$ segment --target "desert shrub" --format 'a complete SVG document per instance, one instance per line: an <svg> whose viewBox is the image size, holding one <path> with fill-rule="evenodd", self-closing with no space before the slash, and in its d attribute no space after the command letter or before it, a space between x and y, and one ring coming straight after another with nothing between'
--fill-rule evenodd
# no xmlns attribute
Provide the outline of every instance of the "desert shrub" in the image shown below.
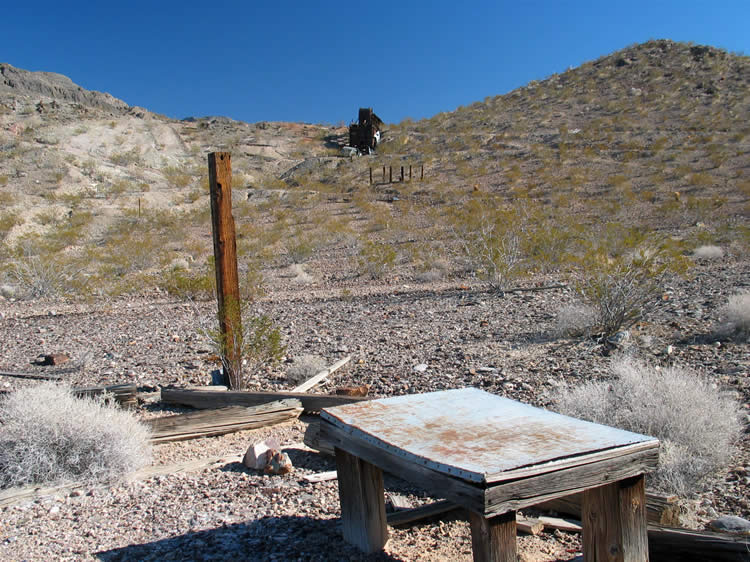
<svg viewBox="0 0 750 562"><path fill-rule="evenodd" d="M17 286L24 297L30 299L52 297L63 297L71 295L79 291L82 287L81 266L56 255L25 255L12 262L6 271L11 282Z"/></svg>
<svg viewBox="0 0 750 562"><path fill-rule="evenodd" d="M286 350L281 333L268 316L252 314L250 305L241 306L232 302L224 304L225 317L230 326L242 325L240 331L233 331L230 339L224 336L218 328L201 316L198 316L198 332L209 344L221 359L224 373L227 374L230 388L234 390L242 390L248 388L258 369L278 363L282 358Z"/></svg>
<svg viewBox="0 0 750 562"><path fill-rule="evenodd" d="M0 487L71 481L111 481L148 463L150 456L148 429L129 413L121 410L103 398L75 398L66 387L51 382L13 392L0 400Z"/></svg>
<svg viewBox="0 0 750 562"><path fill-rule="evenodd" d="M595 329L603 336L610 336L622 329L628 328L641 319L648 307L654 305L661 296L664 283L670 275L684 272L689 264L670 241L635 229L625 230L617 227L609 230L607 235L589 242L586 251L578 260L581 269L580 277L575 283L576 289L585 304L596 309L596 320Z"/></svg>
<svg viewBox="0 0 750 562"><path fill-rule="evenodd" d="M287 378L295 384L299 384L310 378L325 369L327 366L325 359L319 356L307 354L295 358L293 362L287 371Z"/></svg>
<svg viewBox="0 0 750 562"><path fill-rule="evenodd" d="M451 227L454 236L474 272L494 289L500 291L509 287L511 283L523 273L524 258L522 244L527 232L524 216L520 209L499 207L495 202L476 198L469 201L454 215Z"/></svg>
<svg viewBox="0 0 750 562"><path fill-rule="evenodd" d="M724 251L720 247L712 245L704 245L694 249L692 256L694 259L713 260L721 259L724 255Z"/></svg>
<svg viewBox="0 0 750 562"><path fill-rule="evenodd" d="M597 316L596 311L593 307L581 304L573 304L562 307L558 310L553 331L554 335L558 337L578 337L590 334L596 325Z"/></svg>
<svg viewBox="0 0 750 562"><path fill-rule="evenodd" d="M746 341L750 340L750 291L733 295L729 297L727 304L720 309L719 314L720 319L716 329L718 334L725 337L732 337Z"/></svg>
<svg viewBox="0 0 750 562"><path fill-rule="evenodd" d="M688 495L706 485L716 471L726 465L732 453L735 441L739 434L739 410L735 401L695 373L680 367L657 368L630 358L619 358L612 363L613 380L585 383L575 388L561 390L556 397L557 408L561 413L639 433L657 437L661 442L658 468L649 478L649 486L664 492Z"/></svg>
<svg viewBox="0 0 750 562"><path fill-rule="evenodd" d="M395 248L391 245L386 243L370 241L368 240L363 244L359 254L358 263L360 270L372 278L382 278L386 273L395 266L397 255Z"/></svg>
<svg viewBox="0 0 750 562"><path fill-rule="evenodd" d="M164 273L158 283L158 286L167 292L167 293L180 299L190 299L198 301L210 300L215 297L216 292L215 287L215 274L213 270L194 272L179 268L172 268Z"/></svg>

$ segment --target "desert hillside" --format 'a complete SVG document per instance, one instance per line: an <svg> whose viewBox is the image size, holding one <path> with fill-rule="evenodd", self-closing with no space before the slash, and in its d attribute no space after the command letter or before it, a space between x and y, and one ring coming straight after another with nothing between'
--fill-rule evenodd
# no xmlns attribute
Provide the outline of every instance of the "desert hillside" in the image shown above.
<svg viewBox="0 0 750 562"><path fill-rule="evenodd" d="M162 399L161 390L211 384L221 364L221 341L217 338L207 153L230 151L241 293L249 308L244 324L255 346L245 350L244 386L251 391L288 391L323 366L351 357L311 393L363 392L382 397L473 387L530 404L646 433L664 432L659 472L647 478L647 489L659 496L670 524L702 531L720 524L750 525L750 120L750 58L707 46L657 40L632 46L503 94L421 120L387 124L376 155L345 157L346 127L340 125L241 121L215 116L170 119L103 93L86 91L63 75L0 66L0 394L32 387L50 376L76 387L127 384L136 390L134 414L146 421L189 410ZM104 486L80 482L52 489L1 490L0 559L200 559L301 559L434 560L471 560L471 532L462 512L393 528L385 552L366 558L342 540L336 480L314 481L319 473L336 469L334 459L300 444L315 415L281 425L154 446L153 465L130 481ZM519 558L528 562L574 559L582 554L580 533L548 529L519 539ZM249 443L275 437L295 465L292 473L272 476L240 464ZM701 537L684 552L708 560L705 549L719 539L728 559L746 559L746 536ZM385 489L415 508L440 499L389 474ZM65 355L68 367L43 366L47 354ZM342 121L358 114L353 107L340 109ZM270 361L269 333L280 345ZM537 517L541 512L531 507L518 516ZM674 549L668 534L659 551Z"/></svg>

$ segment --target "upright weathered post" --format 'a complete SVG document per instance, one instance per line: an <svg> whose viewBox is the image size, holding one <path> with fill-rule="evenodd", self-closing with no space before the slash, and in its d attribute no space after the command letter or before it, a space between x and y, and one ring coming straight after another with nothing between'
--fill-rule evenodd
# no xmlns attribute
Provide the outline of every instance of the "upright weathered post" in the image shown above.
<svg viewBox="0 0 750 562"><path fill-rule="evenodd" d="M412 179L412 165L409 165L409 181L413 180Z"/></svg>
<svg viewBox="0 0 750 562"><path fill-rule="evenodd" d="M231 155L227 152L217 152L208 154L209 181L217 294L219 325L221 342L222 362L230 388L239 390L241 386L240 372L242 332L236 246L235 229L231 205Z"/></svg>
<svg viewBox="0 0 750 562"><path fill-rule="evenodd" d="M422 163L421 168L421 175L420 180L421 182L424 178L424 166Z"/></svg>
<svg viewBox="0 0 750 562"><path fill-rule="evenodd" d="M369 170L369 184L371 185L373 184L373 180L372 167L370 167Z"/></svg>
<svg viewBox="0 0 750 562"><path fill-rule="evenodd" d="M391 183L393 182L392 178L392 174L393 170L392 171L392 166L393 165L389 166L389 183Z"/></svg>
<svg viewBox="0 0 750 562"><path fill-rule="evenodd" d="M385 167L383 164L382 171L382 182L385 183Z"/></svg>
<svg viewBox="0 0 750 562"><path fill-rule="evenodd" d="M404 166L401 166L400 171L400 182L404 182Z"/></svg>

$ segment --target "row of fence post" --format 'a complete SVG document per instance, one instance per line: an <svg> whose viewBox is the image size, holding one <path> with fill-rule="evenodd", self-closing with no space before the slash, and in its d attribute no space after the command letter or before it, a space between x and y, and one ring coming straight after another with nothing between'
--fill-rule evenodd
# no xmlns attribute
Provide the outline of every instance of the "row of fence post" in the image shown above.
<svg viewBox="0 0 750 562"><path fill-rule="evenodd" d="M393 183L393 166L388 166L388 183ZM400 182L405 182L405 167L400 165ZM408 165L408 180L412 182L413 176L413 169L412 165ZM373 168L369 167L369 184L373 186ZM382 166L382 183L386 183L386 166ZM424 180L424 166L423 163L420 167L420 181Z"/></svg>

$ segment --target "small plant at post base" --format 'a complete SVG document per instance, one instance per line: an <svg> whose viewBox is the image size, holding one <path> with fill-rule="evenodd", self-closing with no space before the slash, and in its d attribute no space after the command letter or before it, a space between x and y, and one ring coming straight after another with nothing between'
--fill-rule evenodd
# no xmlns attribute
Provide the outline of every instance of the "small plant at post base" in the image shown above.
<svg viewBox="0 0 750 562"><path fill-rule="evenodd" d="M241 326L239 330L219 330L202 325L198 331L207 339L221 359L224 372L228 379L229 387L234 390L248 389L250 377L262 366L280 362L287 348L283 345L281 333L268 316L263 315L255 316L250 314L249 309L235 305L227 308L225 318L234 326Z"/></svg>

